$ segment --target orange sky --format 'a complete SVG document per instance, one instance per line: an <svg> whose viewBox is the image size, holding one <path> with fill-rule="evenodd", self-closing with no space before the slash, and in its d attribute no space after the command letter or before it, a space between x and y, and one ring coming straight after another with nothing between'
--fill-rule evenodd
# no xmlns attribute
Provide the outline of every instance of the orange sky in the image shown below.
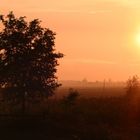
<svg viewBox="0 0 140 140"><path fill-rule="evenodd" d="M60 61L60 65L58 68L58 76L60 80L81 80L86 77L90 81L107 79L110 78L116 80L124 80L128 79L128 77L136 74L140 76L140 0L58 0L11 0L4 0L0 2L0 10L1 14L6 14L10 11L14 11L15 14L19 16L26 16L30 19L38 18L42 20L43 26L49 27L57 33L56 40L56 46L57 50L64 53L65 57Z"/></svg>

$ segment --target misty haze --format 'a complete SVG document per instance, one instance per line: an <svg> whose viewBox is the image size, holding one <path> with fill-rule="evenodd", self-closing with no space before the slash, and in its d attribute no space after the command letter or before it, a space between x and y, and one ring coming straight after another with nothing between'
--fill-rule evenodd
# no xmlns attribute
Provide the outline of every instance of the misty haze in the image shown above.
<svg viewBox="0 0 140 140"><path fill-rule="evenodd" d="M15 0L11 1L5 0L0 2L0 127L0 139L3 140L78 140L140 140L140 48L140 0L69 0L27 0Z"/></svg>

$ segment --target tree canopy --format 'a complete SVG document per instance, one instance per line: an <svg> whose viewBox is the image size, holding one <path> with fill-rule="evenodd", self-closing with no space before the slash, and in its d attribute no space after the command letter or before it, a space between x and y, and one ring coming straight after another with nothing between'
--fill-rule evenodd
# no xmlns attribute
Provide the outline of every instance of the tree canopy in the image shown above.
<svg viewBox="0 0 140 140"><path fill-rule="evenodd" d="M28 22L25 17L16 17L11 11L8 15L4 16L5 15L0 15L0 52L0 87L4 89L4 91L9 92L10 94L14 93L18 96L22 96L35 94L37 92L41 93L42 95L49 96L53 94L54 89L58 87L59 85L57 81L56 73L58 64L58 59L64 56L62 53L57 53L55 49L55 42L54 42L56 34L51 30L49 28L45 28L41 27L41 21L37 19Z"/></svg>
<svg viewBox="0 0 140 140"><path fill-rule="evenodd" d="M139 77L136 75L134 75L131 79L131 77L128 79L126 84L128 85L126 85L127 95L129 97L137 97L138 99L140 90L140 84Z"/></svg>

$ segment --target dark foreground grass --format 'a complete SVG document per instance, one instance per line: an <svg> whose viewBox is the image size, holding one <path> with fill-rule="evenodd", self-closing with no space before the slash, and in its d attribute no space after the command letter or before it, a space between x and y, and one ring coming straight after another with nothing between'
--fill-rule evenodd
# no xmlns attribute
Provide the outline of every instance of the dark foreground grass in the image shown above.
<svg viewBox="0 0 140 140"><path fill-rule="evenodd" d="M64 140L140 140L140 104L139 100L132 100L122 97L118 98L114 97L115 98L99 98L83 99L79 99L75 100L71 105L67 103L62 100L53 100L49 101L49 107L47 106L46 114L41 115L37 117L29 116L23 117L25 116L20 116L8 118L0 118L0 139L5 140Z"/></svg>

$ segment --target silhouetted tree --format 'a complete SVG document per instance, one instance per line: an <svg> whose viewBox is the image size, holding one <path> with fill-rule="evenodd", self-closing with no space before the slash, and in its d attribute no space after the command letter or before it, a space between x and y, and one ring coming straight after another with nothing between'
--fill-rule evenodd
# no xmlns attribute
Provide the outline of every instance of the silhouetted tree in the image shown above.
<svg viewBox="0 0 140 140"><path fill-rule="evenodd" d="M27 22L24 17L16 18L14 14L11 11L7 16L1 15L0 18L1 27L0 34L0 87L3 88L3 91L9 94L14 98L19 99L22 104L22 111L25 112L25 101L27 97L31 97L37 94L48 97L53 94L54 89L58 87L59 85L57 81L55 74L57 70L56 66L58 65L58 58L64 57L62 53L57 53L55 50L55 41L54 43L55 36L54 32L47 28L42 28L40 24L41 20L35 19L33 21Z"/></svg>
<svg viewBox="0 0 140 140"><path fill-rule="evenodd" d="M138 96L137 94L140 92L139 88L140 90L140 84L139 79L137 75L133 76L133 77L128 79L127 82L126 88L127 92L127 96L129 97Z"/></svg>
<svg viewBox="0 0 140 140"><path fill-rule="evenodd" d="M79 92L78 91L73 89L74 88L70 88L69 91L68 95L63 97L62 102L64 104L65 108L69 108L73 106L74 105L76 101L79 96Z"/></svg>

